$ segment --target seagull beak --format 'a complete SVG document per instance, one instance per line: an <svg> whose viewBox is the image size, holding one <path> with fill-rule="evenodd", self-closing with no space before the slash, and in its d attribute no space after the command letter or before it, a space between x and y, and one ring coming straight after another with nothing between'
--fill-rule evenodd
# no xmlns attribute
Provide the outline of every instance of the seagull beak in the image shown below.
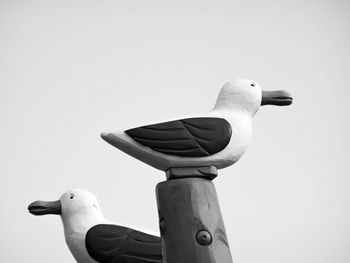
<svg viewBox="0 0 350 263"><path fill-rule="evenodd" d="M291 105L293 101L293 99L290 93L287 92L282 90L277 90L279 91L262 91L262 97L261 106L266 105L286 106Z"/></svg>
<svg viewBox="0 0 350 263"><path fill-rule="evenodd" d="M36 201L32 203L28 206L28 210L31 214L36 215L43 215L50 214L61 215L61 204L60 200L56 200L58 201Z"/></svg>

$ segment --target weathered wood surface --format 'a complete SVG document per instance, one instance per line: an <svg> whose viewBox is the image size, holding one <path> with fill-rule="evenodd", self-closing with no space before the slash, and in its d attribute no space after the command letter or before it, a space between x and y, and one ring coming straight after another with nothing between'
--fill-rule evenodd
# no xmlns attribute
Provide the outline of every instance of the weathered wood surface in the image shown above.
<svg viewBox="0 0 350 263"><path fill-rule="evenodd" d="M167 180L173 179L177 179L191 177L198 177L212 180L217 177L218 173L216 167L214 166L209 166L205 167L191 167L185 168L187 167L181 168L171 168L166 171L166 174Z"/></svg>
<svg viewBox="0 0 350 263"><path fill-rule="evenodd" d="M185 178L165 181L158 184L156 190L162 242L163 257L165 263L232 263L232 259L227 239L224 225L214 185L212 181L200 178Z"/></svg>

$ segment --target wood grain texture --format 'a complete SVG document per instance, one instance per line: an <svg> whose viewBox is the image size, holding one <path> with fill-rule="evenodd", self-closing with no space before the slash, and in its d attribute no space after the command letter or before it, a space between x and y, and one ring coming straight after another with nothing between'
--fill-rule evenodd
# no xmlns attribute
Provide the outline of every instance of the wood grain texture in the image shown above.
<svg viewBox="0 0 350 263"><path fill-rule="evenodd" d="M185 178L165 181L158 184L156 190L162 242L163 256L166 263L232 263L231 255L227 239L224 225L214 185L210 180L199 178ZM201 242L197 239L199 235Z"/></svg>
<svg viewBox="0 0 350 263"><path fill-rule="evenodd" d="M166 174L167 180L173 179L177 179L191 177L199 177L207 179L212 180L217 177L218 174L215 166L210 166L208 167L187 167L171 168L166 171Z"/></svg>

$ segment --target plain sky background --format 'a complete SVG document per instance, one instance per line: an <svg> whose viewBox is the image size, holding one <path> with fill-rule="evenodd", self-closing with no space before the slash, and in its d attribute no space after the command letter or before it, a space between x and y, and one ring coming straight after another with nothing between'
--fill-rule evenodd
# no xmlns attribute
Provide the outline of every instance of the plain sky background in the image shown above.
<svg viewBox="0 0 350 263"><path fill-rule="evenodd" d="M27 212L27 205L34 200L56 200L64 191L74 188L88 189L96 195L107 218L158 232L158 220L154 189L157 183L165 179L164 173L137 161L103 141L98 134L105 130L130 128L158 120L211 110L221 85L236 77L255 80L266 90L285 89L294 95L294 104L290 107L263 106L255 117L252 142L243 158L233 166L219 171L219 176L215 181L232 253L238 263L310 263L350 263L350 208L349 141L350 6L350 1L158 1L32 1L0 0L0 169L1 177L0 262L48 262L52 263L75 262L64 241L62 224L58 216L34 217Z"/></svg>

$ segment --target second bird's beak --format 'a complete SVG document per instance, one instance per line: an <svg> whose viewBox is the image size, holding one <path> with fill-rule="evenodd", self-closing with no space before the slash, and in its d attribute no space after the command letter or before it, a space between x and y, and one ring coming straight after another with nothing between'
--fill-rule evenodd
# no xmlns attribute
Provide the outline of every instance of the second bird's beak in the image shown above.
<svg viewBox="0 0 350 263"><path fill-rule="evenodd" d="M261 106L266 105L286 106L291 105L293 101L293 99L290 93L287 92L282 90L277 90L279 91L262 91L262 97Z"/></svg>
<svg viewBox="0 0 350 263"><path fill-rule="evenodd" d="M58 201L36 201L32 203L28 206L28 210L31 214L36 215L43 215L50 214L61 215L61 204L60 200L56 200Z"/></svg>

